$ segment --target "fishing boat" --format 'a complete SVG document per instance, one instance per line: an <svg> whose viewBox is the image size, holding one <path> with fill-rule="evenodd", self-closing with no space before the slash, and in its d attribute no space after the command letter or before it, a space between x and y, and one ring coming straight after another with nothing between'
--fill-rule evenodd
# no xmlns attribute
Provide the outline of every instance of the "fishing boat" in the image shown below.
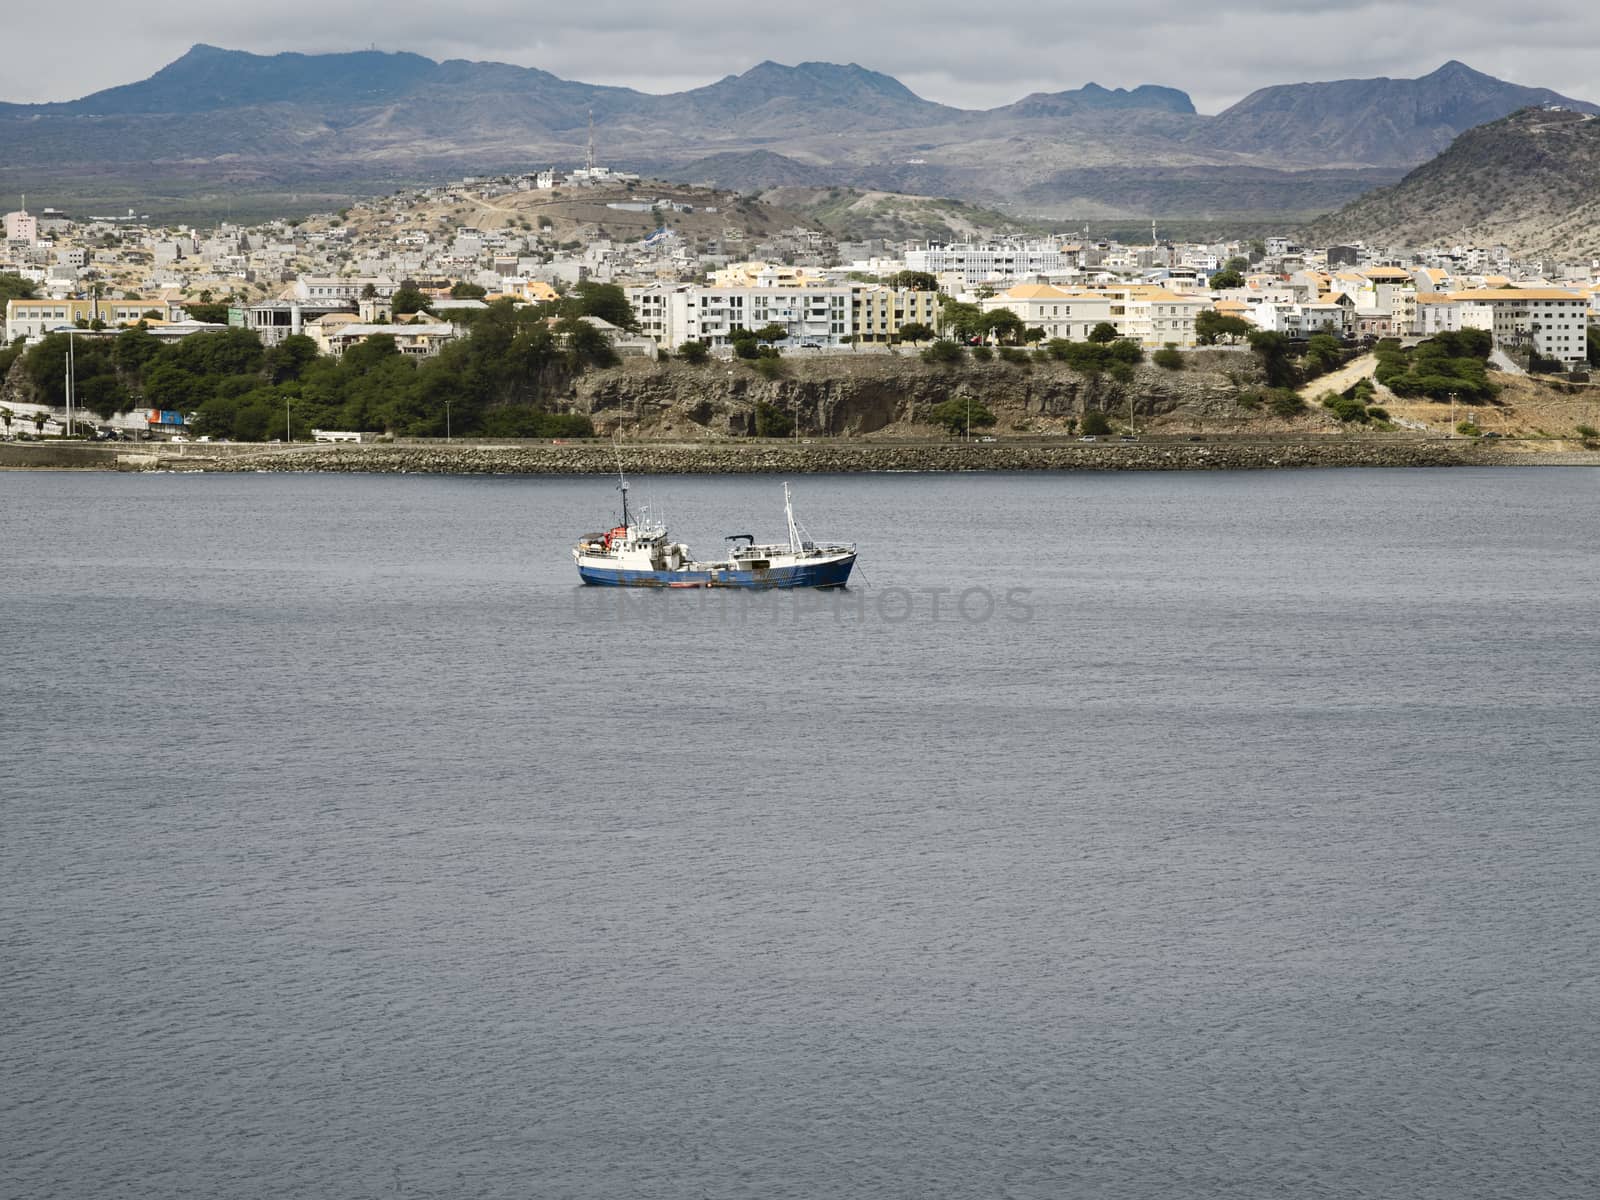
<svg viewBox="0 0 1600 1200"><path fill-rule="evenodd" d="M572 551L581 580L589 585L671 588L729 588L750 589L833 588L845 586L856 558L855 544L814 542L795 519L789 484L783 484L788 542L758 543L752 533L734 534L725 539L732 543L726 558L714 561L696 561L687 545L671 541L665 523L650 520L648 513L636 521L629 508L627 480L619 473L622 507L622 523L606 531L584 534Z"/></svg>

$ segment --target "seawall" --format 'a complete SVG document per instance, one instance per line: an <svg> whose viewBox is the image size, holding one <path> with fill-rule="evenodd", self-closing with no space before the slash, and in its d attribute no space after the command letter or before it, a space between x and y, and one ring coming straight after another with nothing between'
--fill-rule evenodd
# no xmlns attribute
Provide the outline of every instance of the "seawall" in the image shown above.
<svg viewBox="0 0 1600 1200"><path fill-rule="evenodd" d="M1600 465L1600 452L1575 450L1533 452L1463 439L1406 438L1393 436L1262 439L1166 439L1092 444L1039 440L1015 443L856 442L623 443L619 452L626 471L638 474L790 474L867 472L1199 470L1241 470L1334 467L1421 467L1463 465ZM473 444L203 445L123 447L40 443L0 443L0 467L139 471L300 472L575 475L612 473L617 469L619 449L604 443L559 444L502 442Z"/></svg>

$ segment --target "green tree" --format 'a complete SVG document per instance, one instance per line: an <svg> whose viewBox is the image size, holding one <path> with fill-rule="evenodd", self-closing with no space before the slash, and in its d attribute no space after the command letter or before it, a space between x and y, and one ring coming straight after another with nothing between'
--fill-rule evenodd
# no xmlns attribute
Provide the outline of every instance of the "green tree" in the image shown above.
<svg viewBox="0 0 1600 1200"><path fill-rule="evenodd" d="M33 283L17 273L0 273L0 309L8 301L13 299L22 300L34 299L36 295Z"/></svg>
<svg viewBox="0 0 1600 1200"><path fill-rule="evenodd" d="M463 281L458 281L451 286L450 296L455 299L483 299L487 294L487 289L482 286Z"/></svg>
<svg viewBox="0 0 1600 1200"><path fill-rule="evenodd" d="M899 338L903 342L917 343L930 340L935 336L934 330L925 324L914 322L909 322L902 325L899 330Z"/></svg>
<svg viewBox="0 0 1600 1200"><path fill-rule="evenodd" d="M141 322L118 334L113 343L112 355L117 371L126 377L136 381L140 379L146 366L162 352L162 344Z"/></svg>
<svg viewBox="0 0 1600 1200"><path fill-rule="evenodd" d="M229 314L228 305L205 301L198 303L188 303L183 306L185 313L192 320L214 324L227 324Z"/></svg>
<svg viewBox="0 0 1600 1200"><path fill-rule="evenodd" d="M130 408L132 403L122 380L114 372L102 372L79 380L76 387L77 402L103 419L109 419L117 413Z"/></svg>
<svg viewBox="0 0 1600 1200"><path fill-rule="evenodd" d="M1244 278L1238 270L1224 268L1211 275L1208 285L1211 290L1223 290L1240 288L1244 286Z"/></svg>
<svg viewBox="0 0 1600 1200"><path fill-rule="evenodd" d="M566 317L559 322L554 332L565 339L569 363L575 370L587 365L605 367L616 365L619 360L608 333L588 321L577 317Z"/></svg>
<svg viewBox="0 0 1600 1200"><path fill-rule="evenodd" d="M1026 330L1025 322L1010 308L998 308L983 315L982 324L984 334L994 336L997 341L1009 343L1020 341Z"/></svg>
<svg viewBox="0 0 1600 1200"><path fill-rule="evenodd" d="M1287 339L1281 333L1257 330L1248 335L1251 348L1260 360L1268 387L1291 387L1298 383L1298 373L1289 354Z"/></svg>
<svg viewBox="0 0 1600 1200"><path fill-rule="evenodd" d="M1342 363L1344 347L1339 339L1329 334L1316 334L1309 339L1305 356L1307 366L1316 374L1324 374L1338 367Z"/></svg>
<svg viewBox="0 0 1600 1200"><path fill-rule="evenodd" d="M947 432L954 434L964 433L968 428L988 428L996 424L996 417L990 409L980 401L967 397L953 397L934 407L929 414L932 423L943 426Z"/></svg>
<svg viewBox="0 0 1600 1200"><path fill-rule="evenodd" d="M1179 352L1174 343L1168 343L1160 349L1154 352L1151 357L1152 361L1155 365L1168 370L1179 371L1183 370L1185 365L1183 355Z"/></svg>
<svg viewBox="0 0 1600 1200"><path fill-rule="evenodd" d="M426 298L413 284L405 283L396 290L390 300L390 310L395 316L415 314L426 306Z"/></svg>
<svg viewBox="0 0 1600 1200"><path fill-rule="evenodd" d="M1226 260L1223 270L1237 274L1241 274L1249 269L1250 263L1247 258L1240 256L1234 256Z"/></svg>
<svg viewBox="0 0 1600 1200"><path fill-rule="evenodd" d="M937 279L932 273L907 270L903 270L890 275L889 285L898 289L933 292L939 290Z"/></svg>
<svg viewBox="0 0 1600 1200"><path fill-rule="evenodd" d="M690 340L681 344L678 349L679 356L692 365L699 365L707 362L710 356L709 349L704 342L697 340Z"/></svg>
<svg viewBox="0 0 1600 1200"><path fill-rule="evenodd" d="M618 285L587 281L580 282L562 301L562 316L591 316L600 318L622 329L631 331L637 329L636 316L623 288Z"/></svg>
<svg viewBox="0 0 1600 1200"><path fill-rule="evenodd" d="M1116 341L1119 336L1117 329L1111 322L1098 322L1089 333L1087 340L1091 343L1103 345Z"/></svg>
<svg viewBox="0 0 1600 1200"><path fill-rule="evenodd" d="M758 341L754 332L741 326L733 326L729 334L730 340L735 356L741 359L755 359L759 354Z"/></svg>
<svg viewBox="0 0 1600 1200"><path fill-rule="evenodd" d="M773 343L787 339L789 335L789 331L787 325L776 323L770 323L754 331L754 337L759 342Z"/></svg>
<svg viewBox="0 0 1600 1200"><path fill-rule="evenodd" d="M1590 366L1600 368L1600 326L1590 325L1587 330L1587 349L1586 353L1587 361Z"/></svg>
<svg viewBox="0 0 1600 1200"><path fill-rule="evenodd" d="M1247 338L1256 326L1241 318L1227 315L1208 309L1197 314L1195 321L1197 339L1201 345L1213 345L1224 339L1233 342L1241 338Z"/></svg>
<svg viewBox="0 0 1600 1200"><path fill-rule="evenodd" d="M940 339L934 341L919 353L923 362L931 364L942 364L947 365L961 362L965 358L965 353L961 345L948 339Z"/></svg>
<svg viewBox="0 0 1600 1200"><path fill-rule="evenodd" d="M277 384L297 380L318 356L317 344L310 336L293 334L265 352L263 363L263 368L270 382Z"/></svg>
<svg viewBox="0 0 1600 1200"><path fill-rule="evenodd" d="M759 400L755 406L754 423L755 437L778 438L790 435L794 429L794 422L791 416L779 408L763 400Z"/></svg>
<svg viewBox="0 0 1600 1200"><path fill-rule="evenodd" d="M945 295L941 300L941 310L938 324L944 335L966 343L983 336L986 331L984 324L984 314L976 304L957 301Z"/></svg>
<svg viewBox="0 0 1600 1200"><path fill-rule="evenodd" d="M1082 432L1086 435L1099 436L1109 434L1113 431L1113 426L1104 412L1092 409L1084 413L1081 424Z"/></svg>

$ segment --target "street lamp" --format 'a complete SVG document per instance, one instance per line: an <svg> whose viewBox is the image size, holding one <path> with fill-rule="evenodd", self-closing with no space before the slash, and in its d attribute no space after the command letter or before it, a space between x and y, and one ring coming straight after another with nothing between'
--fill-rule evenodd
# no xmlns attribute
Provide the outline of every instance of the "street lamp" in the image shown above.
<svg viewBox="0 0 1600 1200"><path fill-rule="evenodd" d="M67 332L69 342L69 350L65 362L65 388L66 436L70 439L72 431L72 410L73 406L75 342L70 326Z"/></svg>
<svg viewBox="0 0 1600 1200"><path fill-rule="evenodd" d="M285 442L286 444L292 441L292 432L290 420L290 401L286 396L285 403L285 413L286 423Z"/></svg>
<svg viewBox="0 0 1600 1200"><path fill-rule="evenodd" d="M445 400L446 410L446 423L447 443L451 441L451 402L448 398Z"/></svg>

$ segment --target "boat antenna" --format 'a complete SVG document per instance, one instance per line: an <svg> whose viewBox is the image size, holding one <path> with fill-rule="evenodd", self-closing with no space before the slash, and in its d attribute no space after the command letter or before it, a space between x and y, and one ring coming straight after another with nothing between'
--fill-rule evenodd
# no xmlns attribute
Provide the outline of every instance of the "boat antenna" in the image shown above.
<svg viewBox="0 0 1600 1200"><path fill-rule="evenodd" d="M624 474L620 446L614 438L613 447L616 455L619 480L619 487L622 497L622 524L625 529L630 525L630 519L628 507L628 495L629 485Z"/></svg>
<svg viewBox="0 0 1600 1200"><path fill-rule="evenodd" d="M785 480L784 488L786 517L790 542L791 552L797 554L801 551L801 538L797 529L792 507L789 484Z"/></svg>

